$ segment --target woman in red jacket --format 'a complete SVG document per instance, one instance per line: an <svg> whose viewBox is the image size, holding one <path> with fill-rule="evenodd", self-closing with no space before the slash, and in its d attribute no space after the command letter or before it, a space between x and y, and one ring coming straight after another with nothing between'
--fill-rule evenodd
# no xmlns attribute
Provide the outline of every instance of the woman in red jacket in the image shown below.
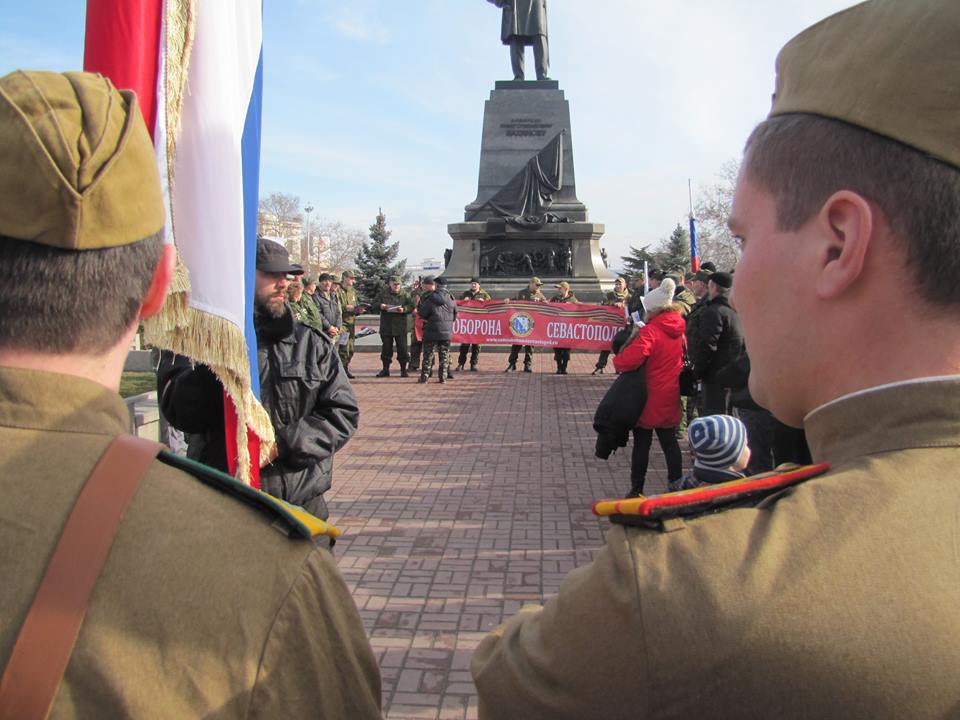
<svg viewBox="0 0 960 720"><path fill-rule="evenodd" d="M627 498L642 495L648 464L650 444L655 430L666 459L669 481L682 478L682 455L675 432L681 417L679 375L682 368L682 347L685 325L679 306L673 303L674 280L667 278L660 286L643 297L646 324L637 335L614 359L614 366L618 373L635 370L645 364L648 396L644 409L633 432L634 440L631 462L631 488Z"/></svg>

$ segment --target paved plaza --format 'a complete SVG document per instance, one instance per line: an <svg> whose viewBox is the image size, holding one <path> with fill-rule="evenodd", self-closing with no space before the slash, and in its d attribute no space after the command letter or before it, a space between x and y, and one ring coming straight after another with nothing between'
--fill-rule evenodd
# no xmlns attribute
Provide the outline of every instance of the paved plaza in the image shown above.
<svg viewBox="0 0 960 720"><path fill-rule="evenodd" d="M398 378L374 379L380 357L372 353L357 354L352 365L361 411L360 431L336 457L333 489L328 495L332 520L344 533L335 555L359 608L382 670L384 711L387 718L476 718L477 702L469 671L470 654L486 634L526 603L539 603L556 593L564 576L574 567L589 562L602 543L609 523L594 516L590 509L594 499L623 496L629 486L629 445L604 462L594 456L593 413L614 375L590 376L597 354L574 353L567 376L555 376L552 353L537 353L533 374L503 373L507 355L489 352L481 356L480 373L462 372L445 385ZM663 457L654 441L646 492L662 492L666 478Z"/></svg>

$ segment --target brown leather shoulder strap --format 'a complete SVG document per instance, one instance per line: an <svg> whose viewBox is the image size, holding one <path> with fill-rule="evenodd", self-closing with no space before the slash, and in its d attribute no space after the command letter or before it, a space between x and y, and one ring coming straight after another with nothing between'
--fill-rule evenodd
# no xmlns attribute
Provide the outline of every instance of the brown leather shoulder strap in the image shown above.
<svg viewBox="0 0 960 720"><path fill-rule="evenodd" d="M116 438L107 449L83 487L70 515L18 636L0 684L0 720L40 720L47 717L73 650L91 595L124 513L143 478L162 446L157 443L125 434Z"/></svg>

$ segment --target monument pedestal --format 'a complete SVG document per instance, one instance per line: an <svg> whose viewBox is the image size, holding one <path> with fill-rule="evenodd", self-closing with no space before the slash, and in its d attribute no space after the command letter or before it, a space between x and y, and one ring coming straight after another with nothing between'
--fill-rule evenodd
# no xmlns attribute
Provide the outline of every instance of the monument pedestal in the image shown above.
<svg viewBox="0 0 960 720"><path fill-rule="evenodd" d="M599 241L605 226L588 221L587 207L577 199L569 105L557 81L498 81L485 106L477 198L465 207L465 222L447 225L453 242L452 255L443 274L456 292L466 288L471 277L479 277L484 288L496 297L511 297L535 275L543 279L547 296L558 281L567 280L581 302L599 302L616 278L602 263Z"/></svg>
<svg viewBox="0 0 960 720"><path fill-rule="evenodd" d="M550 298L554 285L563 280L569 282L578 299L585 302L600 302L605 292L611 290L615 277L604 267L600 253L599 239L604 233L604 225L586 222L550 223L539 229L523 229L510 226L501 221L456 223L448 225L448 232L453 240L453 252L450 263L443 274L455 289L466 289L472 277L479 277L482 286L496 298L512 297L527 285L531 276L538 276L544 283L543 293Z"/></svg>

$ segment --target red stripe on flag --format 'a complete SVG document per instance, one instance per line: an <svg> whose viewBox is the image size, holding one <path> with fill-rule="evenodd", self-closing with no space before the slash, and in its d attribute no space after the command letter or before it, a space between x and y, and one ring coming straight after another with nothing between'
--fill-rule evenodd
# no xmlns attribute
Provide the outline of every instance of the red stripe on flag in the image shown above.
<svg viewBox="0 0 960 720"><path fill-rule="evenodd" d="M223 396L224 408L224 418L227 461L230 475L236 476L238 452L237 437L238 416L234 405L230 397L224 392ZM248 428L247 433L248 448L250 455L250 485L258 490L261 486L259 460L260 456L260 438Z"/></svg>
<svg viewBox="0 0 960 720"><path fill-rule="evenodd" d="M156 95L163 0L88 0L87 5L84 60L84 70L104 74L118 89L131 89L135 91L149 132L154 137L157 110Z"/></svg>

